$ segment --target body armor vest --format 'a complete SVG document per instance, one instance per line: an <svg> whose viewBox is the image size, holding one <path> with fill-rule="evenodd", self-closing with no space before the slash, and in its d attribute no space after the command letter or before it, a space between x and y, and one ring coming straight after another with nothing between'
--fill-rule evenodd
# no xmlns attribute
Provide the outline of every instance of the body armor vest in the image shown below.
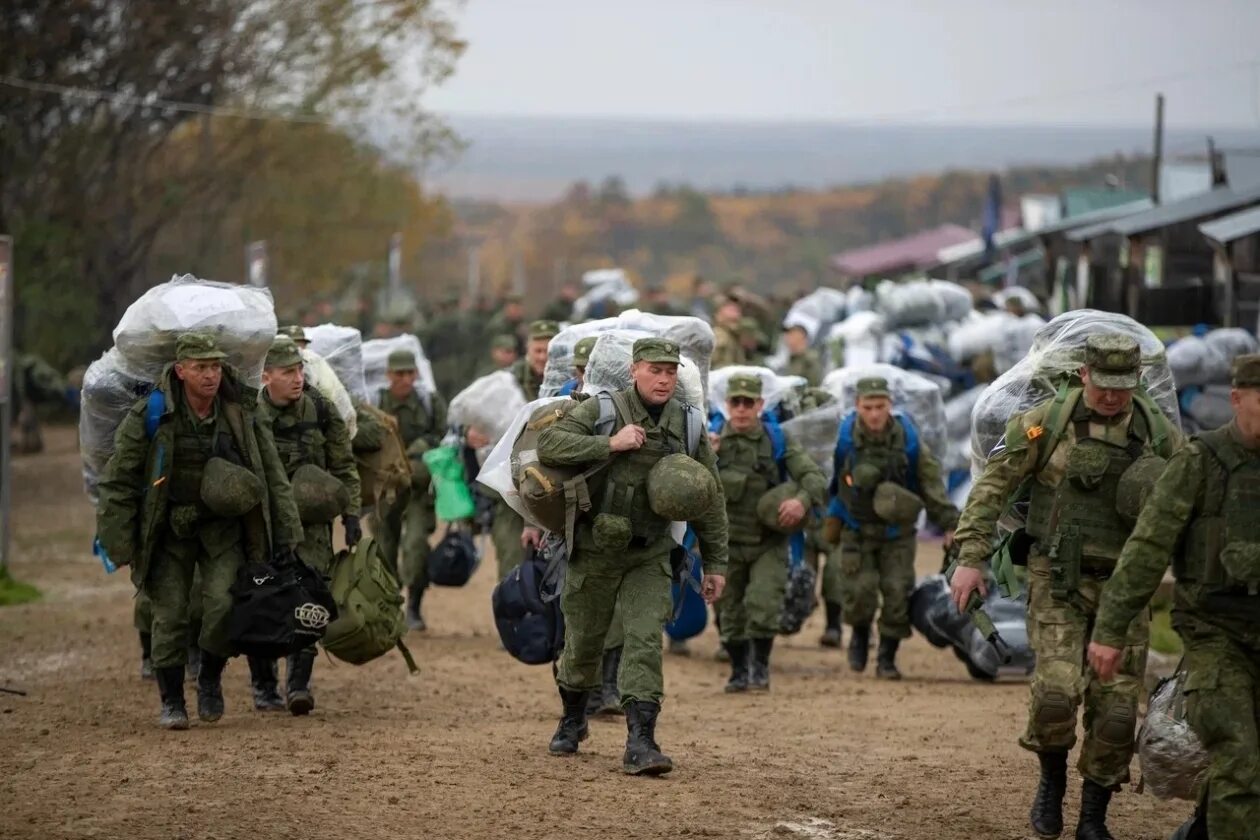
<svg viewBox="0 0 1260 840"><path fill-rule="evenodd" d="M724 492L729 525L729 541L734 544L752 545L764 542L765 530L757 517L757 504L762 495L772 487L781 483L779 469L773 457L773 445L769 436L763 431L759 439L753 440L741 435L724 436L718 456L718 469Z"/></svg>
<svg viewBox="0 0 1260 840"><path fill-rule="evenodd" d="M326 405L320 405L319 398L307 391L294 406L277 410L272 429L277 451L285 467L286 475L291 478L298 468L310 464L325 470L327 465L325 448L326 438L323 431L326 420Z"/></svg>
<svg viewBox="0 0 1260 840"><path fill-rule="evenodd" d="M398 430L405 446L409 447L416 439L429 434L445 431L433 428L434 420L432 411L426 409L424 403L418 394L413 392L405 401L396 400L386 388L381 391L380 405L382 410L394 417L398 423Z"/></svg>
<svg viewBox="0 0 1260 840"><path fill-rule="evenodd" d="M1260 595L1260 461L1232 440L1228 427L1201 434L1197 439L1206 452L1205 491L1204 509L1188 528L1183 559L1176 569L1178 579L1199 583L1214 593Z"/></svg>
<svg viewBox="0 0 1260 840"><path fill-rule="evenodd" d="M186 426L192 422L183 417L174 435L174 451L172 460L170 498L173 504L200 504L202 477L206 463L212 457L221 457L237 465L245 464L224 416L222 406L218 406L213 428L202 432Z"/></svg>
<svg viewBox="0 0 1260 840"><path fill-rule="evenodd" d="M661 537L669 530L670 522L654 513L650 506L647 489L648 474L656 463L668 455L687 452L681 428L675 434L666 418L677 417L682 420L682 412L675 411L676 405L666 405L658 425L651 427L645 426L646 440L639 450L624 452L612 459L593 503L593 509L601 513L628 519L631 535L635 538L651 542ZM625 425L627 418L619 417L614 433Z"/></svg>
<svg viewBox="0 0 1260 840"><path fill-rule="evenodd" d="M842 470L842 475L836 483L837 494L852 517L861 525L876 524L882 527L888 524L875 513L874 506L875 491L880 483L891 482L905 487L909 478L909 461L906 451L905 431L894 417L889 432L882 441L874 441L864 436L860 440L855 437L854 445Z"/></svg>

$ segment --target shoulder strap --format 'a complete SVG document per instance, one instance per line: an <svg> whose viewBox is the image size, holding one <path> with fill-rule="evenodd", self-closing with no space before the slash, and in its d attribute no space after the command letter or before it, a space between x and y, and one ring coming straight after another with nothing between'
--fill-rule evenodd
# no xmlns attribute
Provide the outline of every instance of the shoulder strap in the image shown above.
<svg viewBox="0 0 1260 840"><path fill-rule="evenodd" d="M909 467L906 479L906 487L913 492L919 492L919 476L918 472L919 456L921 447L920 440L920 435L917 427L909 416L902 414L897 414L896 419L901 425L905 438L904 450Z"/></svg>
<svg viewBox="0 0 1260 840"><path fill-rule="evenodd" d="M145 435L148 440L153 440L156 434L165 410L165 397L162 391L156 387L148 394L144 424Z"/></svg>
<svg viewBox="0 0 1260 840"><path fill-rule="evenodd" d="M785 482L789 479L786 462L786 437L782 428L774 418L768 415L763 415L762 422L763 428L771 443L772 457L778 468L780 481Z"/></svg>
<svg viewBox="0 0 1260 840"><path fill-rule="evenodd" d="M611 435L619 412L612 393L608 392L602 392L597 395L599 413L595 428L596 433L600 435Z"/></svg>
<svg viewBox="0 0 1260 840"><path fill-rule="evenodd" d="M1230 473L1239 462L1229 454L1228 433L1221 429L1217 429L1201 433L1192 439L1202 446L1209 459L1223 475L1224 481L1209 480L1205 482L1204 507L1202 514L1206 516L1219 516L1224 506L1224 498Z"/></svg>
<svg viewBox="0 0 1260 840"><path fill-rule="evenodd" d="M1064 434L1080 396L1081 391L1077 388L1069 388L1069 381L1064 381L1059 387L1047 413L1044 425L1045 431L1040 444L1034 472L1039 473L1046 465Z"/></svg>
<svg viewBox="0 0 1260 840"><path fill-rule="evenodd" d="M836 445L833 456L833 475L829 489L829 493L833 496L837 493L841 476L844 470L844 465L853 449L853 431L856 420L856 412L851 411L842 421L839 428Z"/></svg>
<svg viewBox="0 0 1260 840"><path fill-rule="evenodd" d="M428 419L431 423L433 420L433 398L432 393L427 390L417 390L416 392L426 413Z"/></svg>
<svg viewBox="0 0 1260 840"><path fill-rule="evenodd" d="M689 457L694 457L698 449L700 439L705 427L702 415L698 408L689 404L683 404L686 453Z"/></svg>
<svg viewBox="0 0 1260 840"><path fill-rule="evenodd" d="M1167 451L1169 443L1169 422L1149 395L1143 390L1139 390L1135 395L1134 400L1136 407L1145 420L1149 443L1153 451L1166 458L1172 454Z"/></svg>

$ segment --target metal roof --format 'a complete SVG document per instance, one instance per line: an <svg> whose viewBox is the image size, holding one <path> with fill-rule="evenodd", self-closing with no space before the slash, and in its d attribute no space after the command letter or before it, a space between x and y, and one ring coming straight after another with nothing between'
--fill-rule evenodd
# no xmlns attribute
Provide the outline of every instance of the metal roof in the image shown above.
<svg viewBox="0 0 1260 840"><path fill-rule="evenodd" d="M1260 185L1244 189L1222 187L1170 203L1156 206L1147 211L1120 219L1110 226L1110 230L1123 236L1132 236L1161 228L1227 212L1234 209L1260 202Z"/></svg>
<svg viewBox="0 0 1260 840"><path fill-rule="evenodd" d="M834 255L831 260L832 266L847 276L860 277L927 267L936 264L938 252L943 248L968 241L975 237L975 231L956 225L948 224L906 237L844 252Z"/></svg>
<svg viewBox="0 0 1260 840"><path fill-rule="evenodd" d="M1225 216L1199 226L1199 230L1209 239L1217 243L1226 244L1246 236L1260 232L1260 207L1255 207Z"/></svg>

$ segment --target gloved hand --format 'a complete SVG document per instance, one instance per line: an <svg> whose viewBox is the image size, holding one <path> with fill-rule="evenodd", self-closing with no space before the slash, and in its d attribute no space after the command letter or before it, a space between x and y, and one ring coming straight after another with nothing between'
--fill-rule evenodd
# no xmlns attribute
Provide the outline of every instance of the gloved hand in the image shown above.
<svg viewBox="0 0 1260 840"><path fill-rule="evenodd" d="M342 522L344 530L346 544L352 550L362 538L362 529L359 517L354 515L342 515Z"/></svg>

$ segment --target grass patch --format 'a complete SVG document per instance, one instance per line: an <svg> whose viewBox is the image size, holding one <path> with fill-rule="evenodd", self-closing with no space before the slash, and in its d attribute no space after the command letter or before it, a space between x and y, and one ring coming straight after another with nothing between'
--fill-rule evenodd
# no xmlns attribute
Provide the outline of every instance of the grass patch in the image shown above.
<svg viewBox="0 0 1260 840"><path fill-rule="evenodd" d="M1163 654L1178 655L1182 653L1182 642L1180 637L1171 625L1171 612L1167 605L1156 605L1152 618L1150 629L1150 645L1153 650Z"/></svg>
<svg viewBox="0 0 1260 840"><path fill-rule="evenodd" d="M16 605L36 601L42 597L40 592L35 586L18 581L11 577L7 570L0 569L0 607Z"/></svg>

